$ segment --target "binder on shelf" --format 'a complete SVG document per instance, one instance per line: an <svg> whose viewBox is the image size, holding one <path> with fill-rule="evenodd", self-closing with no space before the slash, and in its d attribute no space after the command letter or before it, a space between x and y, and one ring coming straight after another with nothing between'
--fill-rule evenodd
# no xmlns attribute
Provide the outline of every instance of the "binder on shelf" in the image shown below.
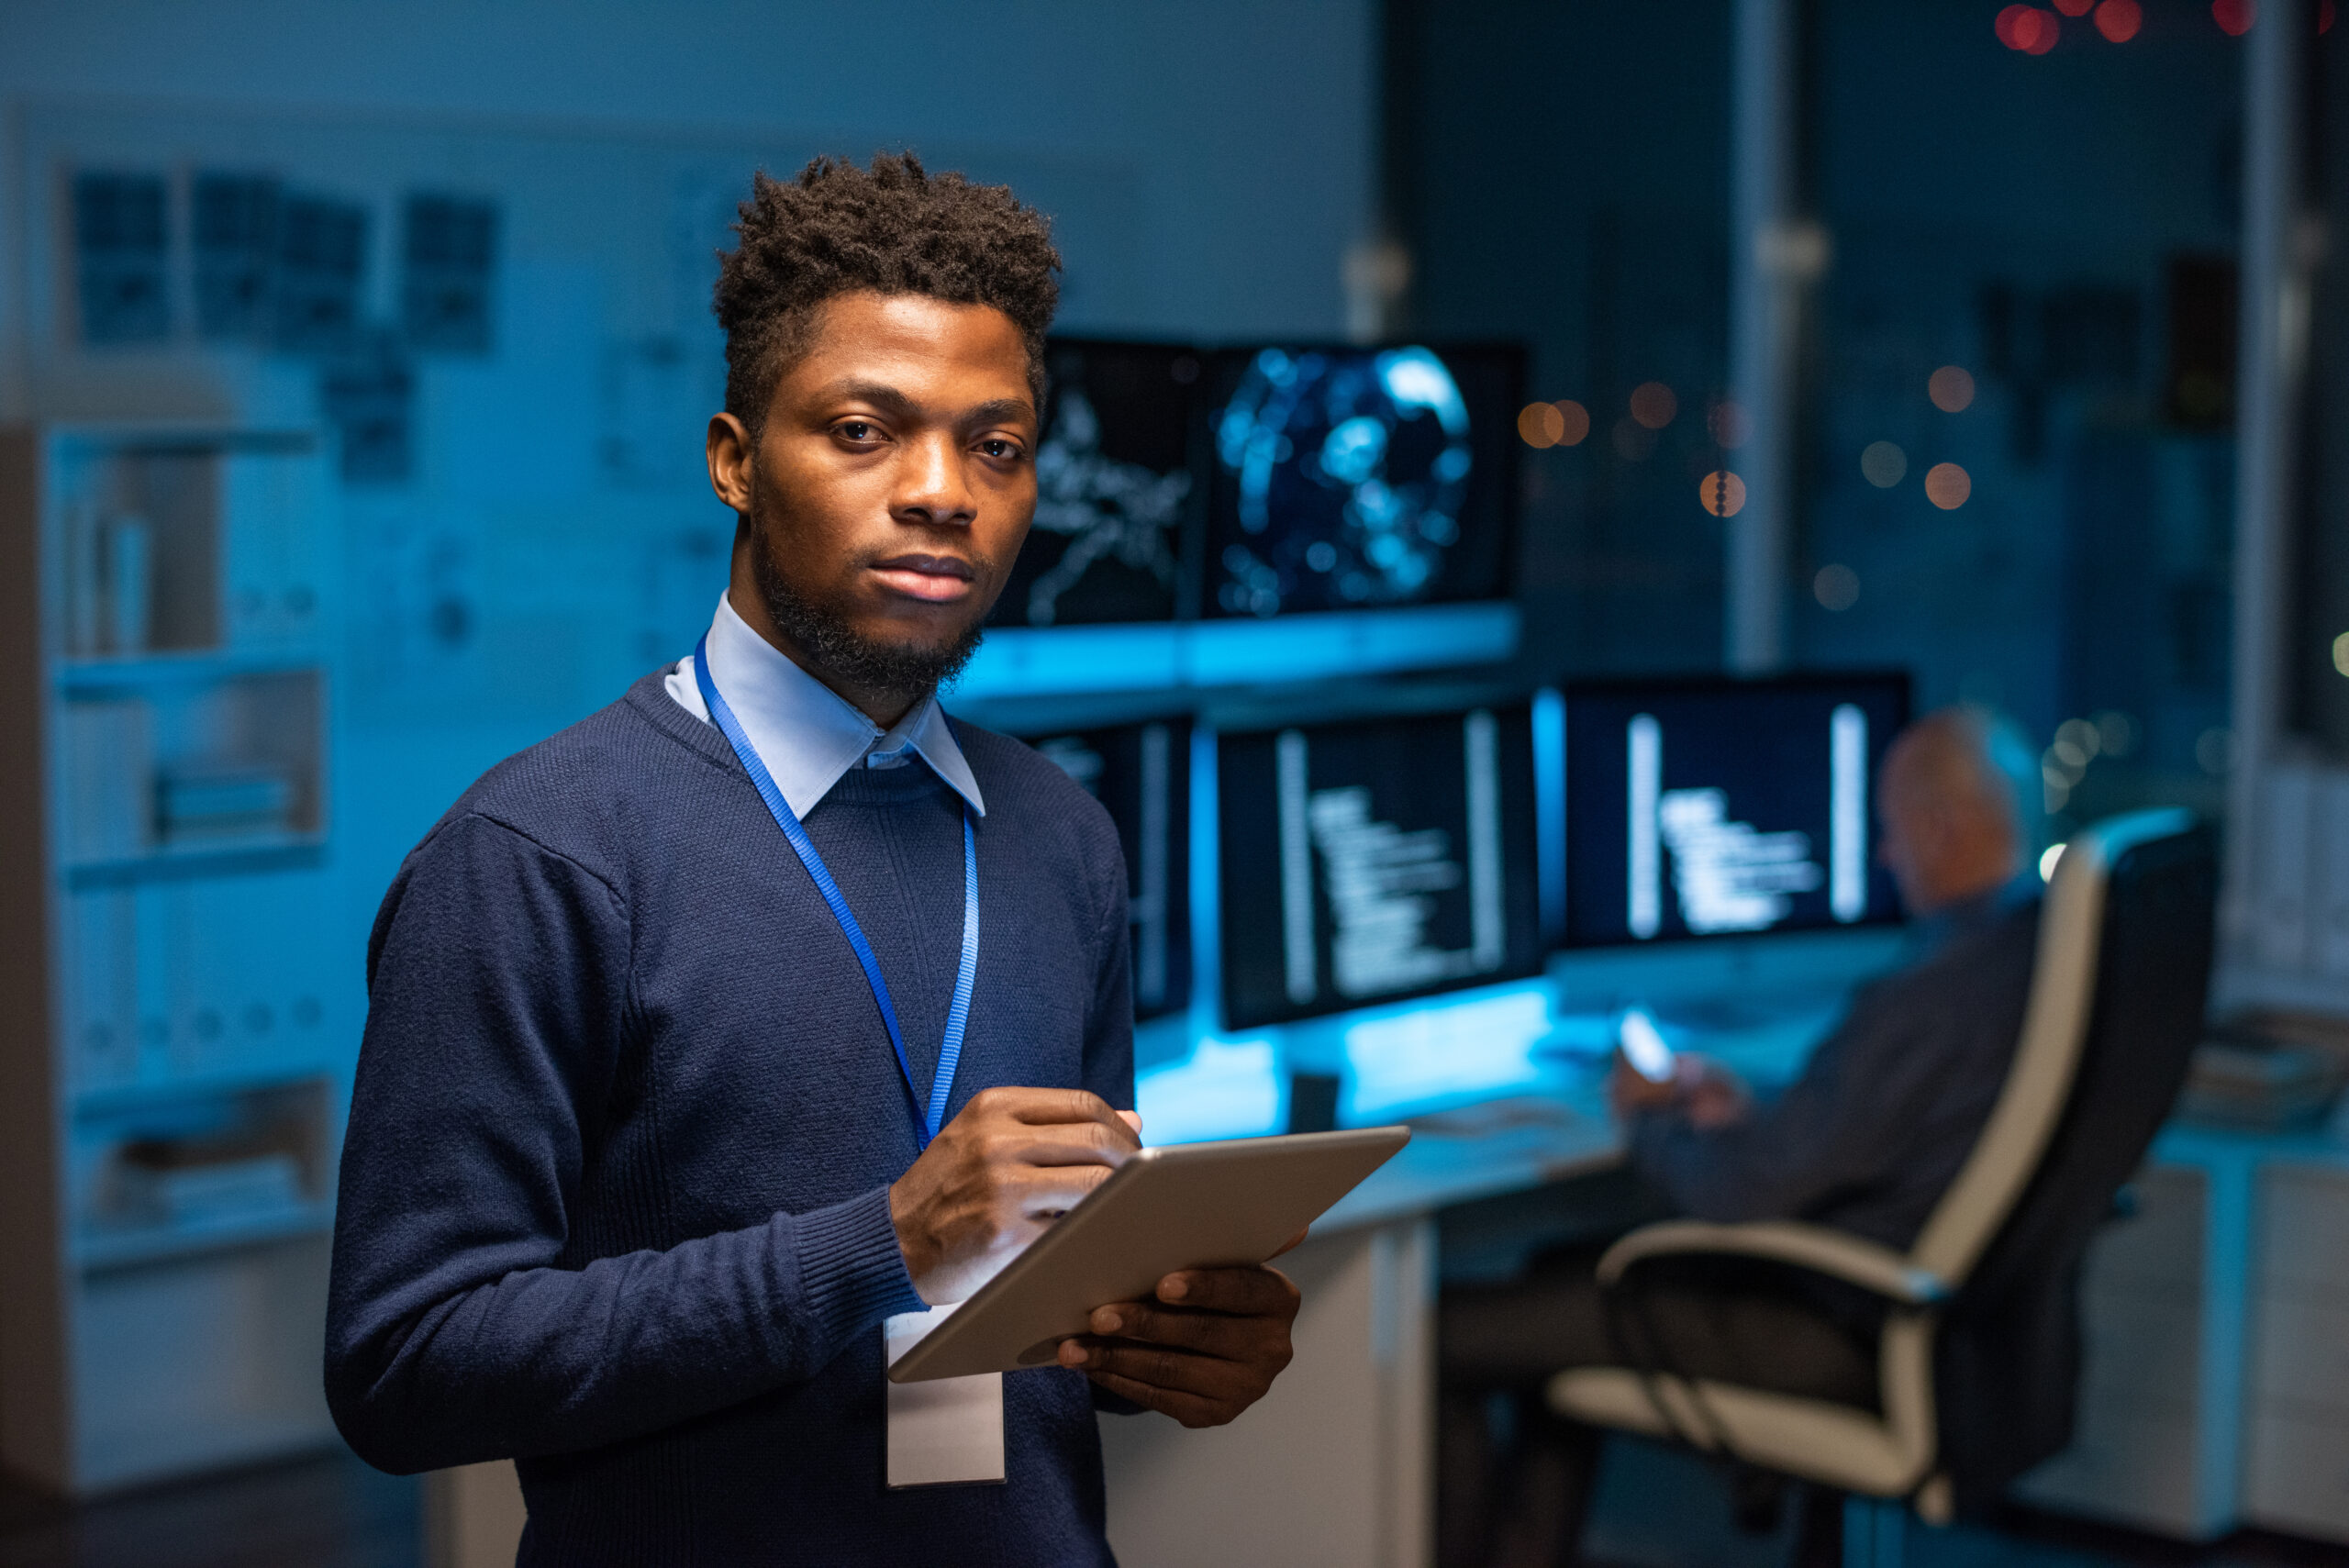
<svg viewBox="0 0 2349 1568"><path fill-rule="evenodd" d="M154 843L152 800L154 777L151 706L141 697L69 700L61 708L60 741L65 762L65 855L72 861L129 859L150 852Z"/></svg>

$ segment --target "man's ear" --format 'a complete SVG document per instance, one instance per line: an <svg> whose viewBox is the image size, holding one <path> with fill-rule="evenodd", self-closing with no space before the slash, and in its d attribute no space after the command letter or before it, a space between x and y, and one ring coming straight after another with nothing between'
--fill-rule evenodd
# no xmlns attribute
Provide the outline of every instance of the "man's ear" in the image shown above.
<svg viewBox="0 0 2349 1568"><path fill-rule="evenodd" d="M753 442L742 422L730 413L721 412L711 416L706 434L706 458L710 483L718 500L745 517L751 509L751 487L753 480Z"/></svg>

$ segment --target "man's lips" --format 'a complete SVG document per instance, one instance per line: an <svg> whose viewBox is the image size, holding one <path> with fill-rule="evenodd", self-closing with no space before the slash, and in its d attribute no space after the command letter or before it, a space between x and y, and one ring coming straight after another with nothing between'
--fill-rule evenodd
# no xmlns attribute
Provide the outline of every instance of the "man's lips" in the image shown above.
<svg viewBox="0 0 2349 1568"><path fill-rule="evenodd" d="M973 591L976 574L972 563L954 557L915 554L903 555L874 563L872 569L885 587L896 593L927 602L944 603L961 599Z"/></svg>

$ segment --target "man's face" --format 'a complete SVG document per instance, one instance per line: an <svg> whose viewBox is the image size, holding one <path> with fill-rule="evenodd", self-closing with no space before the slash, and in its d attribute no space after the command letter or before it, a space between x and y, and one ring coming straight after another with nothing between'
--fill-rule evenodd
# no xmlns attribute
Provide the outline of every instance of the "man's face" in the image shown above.
<svg viewBox="0 0 2349 1568"><path fill-rule="evenodd" d="M1024 339L1008 317L989 306L955 305L923 296L863 293L837 295L821 308L808 350L778 379L756 447L729 415L713 418L708 444L713 486L749 524L738 544L733 596L739 612L759 624L743 603L746 574L772 633L861 706L868 695L911 700L961 661L1006 581L1034 513L1037 424Z"/></svg>

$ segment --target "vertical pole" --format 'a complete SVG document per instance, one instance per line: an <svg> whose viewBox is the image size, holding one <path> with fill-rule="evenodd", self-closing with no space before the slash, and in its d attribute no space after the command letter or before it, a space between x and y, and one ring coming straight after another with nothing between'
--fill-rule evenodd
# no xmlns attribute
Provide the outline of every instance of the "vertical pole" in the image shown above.
<svg viewBox="0 0 2349 1568"><path fill-rule="evenodd" d="M1799 289L1824 260L1818 230L1799 224L1796 216L1794 17L1798 0L1735 0L1732 65L1731 394L1745 422L1745 440L1731 459L1747 485L1744 506L1727 521L1725 662L1732 673L1764 673L1781 667L1787 659L1786 607L1792 509L1794 359Z"/></svg>
<svg viewBox="0 0 2349 1568"><path fill-rule="evenodd" d="M2231 837L2222 929L2232 957L2247 959L2254 904L2259 787L2277 750L2283 708L2283 629L2289 612L2286 584L2295 498L2294 472L2310 313L2310 284L2305 248L2299 243L2305 46L2314 26L2305 0L2263 0L2246 50L2238 386L2232 706L2234 762L2229 786Z"/></svg>

